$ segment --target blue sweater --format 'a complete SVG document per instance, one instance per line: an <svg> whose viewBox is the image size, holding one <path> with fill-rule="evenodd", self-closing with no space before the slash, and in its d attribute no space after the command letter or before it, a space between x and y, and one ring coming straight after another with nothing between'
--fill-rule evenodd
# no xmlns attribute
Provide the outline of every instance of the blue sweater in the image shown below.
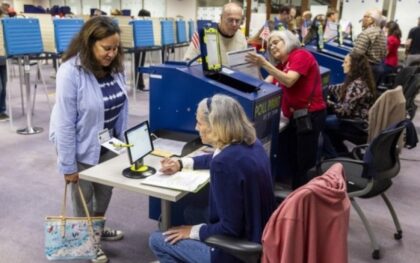
<svg viewBox="0 0 420 263"><path fill-rule="evenodd" d="M272 178L270 170L270 166L268 157L260 142L258 141L252 145L240 144L233 144L225 148L217 155L213 159L212 154L194 157L194 169L210 169L209 224L202 226L199 234L202 241L211 235L221 234L235 237L244 238L250 241L261 242L261 237L264 227L275 207ZM223 253L219 250L215 249L211 255L212 262L238 262L235 258Z"/></svg>

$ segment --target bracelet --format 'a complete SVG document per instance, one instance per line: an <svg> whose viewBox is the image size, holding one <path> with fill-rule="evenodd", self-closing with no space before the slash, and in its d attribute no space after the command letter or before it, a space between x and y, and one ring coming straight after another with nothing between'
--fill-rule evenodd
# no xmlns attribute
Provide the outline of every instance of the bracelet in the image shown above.
<svg viewBox="0 0 420 263"><path fill-rule="evenodd" d="M183 164L181 160L179 159L178 158L178 162L180 166L179 172L180 170L181 172L183 168Z"/></svg>

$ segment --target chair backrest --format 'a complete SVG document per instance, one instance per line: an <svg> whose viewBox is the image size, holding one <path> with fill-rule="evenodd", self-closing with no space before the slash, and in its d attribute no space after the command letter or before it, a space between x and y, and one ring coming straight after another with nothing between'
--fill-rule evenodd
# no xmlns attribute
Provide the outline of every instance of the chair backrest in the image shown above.
<svg viewBox="0 0 420 263"><path fill-rule="evenodd" d="M406 85L403 90L404 96L406 100L406 109L410 119L414 119L413 118L416 112L417 107L415 103L415 98L419 91L420 87L420 73L418 73L413 76L412 77L410 81L406 83Z"/></svg>
<svg viewBox="0 0 420 263"><path fill-rule="evenodd" d="M400 126L392 127L384 130L371 142L367 150L363 160L366 165L362 177L369 178L373 177L377 181L386 179L390 179L398 174L400 167L399 158L399 154L397 149L397 145L400 137L402 133L405 128L405 124Z"/></svg>
<svg viewBox="0 0 420 263"><path fill-rule="evenodd" d="M401 71L396 75L394 83L394 87L396 87L400 85L404 87L403 88L407 85L406 84L412 77L413 76L420 71L420 67L413 66L409 66L401 69Z"/></svg>
<svg viewBox="0 0 420 263"><path fill-rule="evenodd" d="M405 119L406 115L406 101L401 86L397 87L397 88L384 92L375 102L369 110L369 114L368 121L369 125L368 130L368 142L372 142L373 139L381 133L381 131L385 129L394 123L400 122Z"/></svg>

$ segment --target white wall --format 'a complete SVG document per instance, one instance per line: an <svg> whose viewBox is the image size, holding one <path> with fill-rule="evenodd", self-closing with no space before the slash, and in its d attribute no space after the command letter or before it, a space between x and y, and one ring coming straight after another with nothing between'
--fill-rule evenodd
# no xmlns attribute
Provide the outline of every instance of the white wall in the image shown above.
<svg viewBox="0 0 420 263"><path fill-rule="evenodd" d="M12 5L12 6L15 10L18 13L23 12L24 8L22 7L26 4L29 4L33 5L35 3L31 0L14 0L11 5Z"/></svg>
<svg viewBox="0 0 420 263"><path fill-rule="evenodd" d="M168 17L172 17L181 16L186 20L191 20L189 19L195 20L196 18L196 0L167 0L166 3L166 16Z"/></svg>
<svg viewBox="0 0 420 263"><path fill-rule="evenodd" d="M151 12L151 16L154 17L167 17L166 10L167 10L166 5L172 2L179 2L176 0L144 0L144 6L143 8Z"/></svg>
<svg viewBox="0 0 420 263"><path fill-rule="evenodd" d="M402 43L405 43L404 42L408 36L409 30L417 25L417 20L419 16L420 5L420 1L414 0L398 0L396 6L395 15L394 17L395 19L399 25L402 31Z"/></svg>
<svg viewBox="0 0 420 263"><path fill-rule="evenodd" d="M341 19L350 21L353 26L353 38L355 39L361 31L361 23L358 21L363 18L364 13L369 10L376 9L382 10L384 5L384 0L345 0L343 3L343 9Z"/></svg>
<svg viewBox="0 0 420 263"><path fill-rule="evenodd" d="M323 14L325 16L327 12L328 8L328 6L326 5L311 5L310 7L310 11L312 14L312 18L313 18L318 15L321 14Z"/></svg>
<svg viewBox="0 0 420 263"><path fill-rule="evenodd" d="M111 8L116 8L131 9L131 14L136 16L140 9L144 8L150 11L153 17L175 17L179 15L184 17L185 21L191 19L195 20L197 15L197 0L144 0L144 7L142 7L143 0L121 0L121 8L119 5L120 0L101 0L105 12L110 12ZM31 4L37 6L50 7L50 3L60 5L64 5L65 1L69 5L75 14L79 14L82 12L85 14L90 14L90 8L99 8L99 0L32 0L6 0L3 2L9 2L15 9L18 13L23 11L23 4ZM83 1L83 11L81 4Z"/></svg>

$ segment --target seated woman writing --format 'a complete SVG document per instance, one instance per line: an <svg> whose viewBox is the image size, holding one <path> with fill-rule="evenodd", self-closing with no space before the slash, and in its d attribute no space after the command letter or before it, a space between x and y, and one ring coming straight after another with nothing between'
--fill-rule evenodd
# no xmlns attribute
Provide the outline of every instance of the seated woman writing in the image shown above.
<svg viewBox="0 0 420 263"><path fill-rule="evenodd" d="M327 95L328 115L326 121L324 133L324 152L327 158L337 156L339 152L347 152L347 149L343 142L347 139L357 144L366 143L366 133L360 125L363 122L367 124L368 116L368 111L373 104L376 98L376 88L371 68L365 55L352 52L345 57L343 64L343 70L346 75L345 83L328 86L326 91ZM358 124L354 122L344 122L343 119L359 120Z"/></svg>
<svg viewBox="0 0 420 263"><path fill-rule="evenodd" d="M210 169L209 214L208 223L175 227L163 232L152 233L149 240L150 247L160 262L239 262L235 258L224 253L217 249L212 249L203 242L210 236L217 235L225 235L244 239L255 242L261 242L261 238L264 227L275 207L272 178L268 156L261 143L256 137L255 129L246 116L242 107L236 100L224 95L216 95L210 98L203 99L198 105L196 130L198 131L203 143L211 145L216 149L214 153L191 158L173 159L163 159L161 172L169 175L184 169Z"/></svg>

